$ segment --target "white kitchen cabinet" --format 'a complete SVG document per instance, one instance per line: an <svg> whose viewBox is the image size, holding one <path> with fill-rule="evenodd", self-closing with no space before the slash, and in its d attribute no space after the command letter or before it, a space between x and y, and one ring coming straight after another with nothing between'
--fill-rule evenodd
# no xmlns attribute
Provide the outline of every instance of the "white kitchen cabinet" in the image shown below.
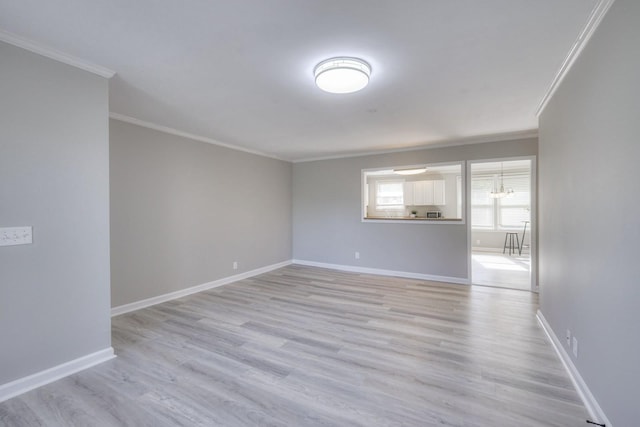
<svg viewBox="0 0 640 427"><path fill-rule="evenodd" d="M422 181L415 181L405 182L403 186L404 198L404 204L407 206L443 205L445 205L445 184L444 180L424 180Z"/></svg>
<svg viewBox="0 0 640 427"><path fill-rule="evenodd" d="M419 206L428 205L432 199L432 192L433 194L432 186L429 181L414 181L414 205Z"/></svg>
<svg viewBox="0 0 640 427"><path fill-rule="evenodd" d="M414 198L414 183L416 182L404 182L403 185L403 197L404 205L407 206L411 206L415 205Z"/></svg>
<svg viewBox="0 0 640 427"><path fill-rule="evenodd" d="M445 180L433 180L433 205L442 206L446 204L445 197Z"/></svg>

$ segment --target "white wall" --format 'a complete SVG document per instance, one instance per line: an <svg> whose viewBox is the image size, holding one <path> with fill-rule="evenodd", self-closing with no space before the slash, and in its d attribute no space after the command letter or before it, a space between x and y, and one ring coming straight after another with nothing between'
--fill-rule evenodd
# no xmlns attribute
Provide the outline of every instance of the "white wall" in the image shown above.
<svg viewBox="0 0 640 427"><path fill-rule="evenodd" d="M111 217L112 299L114 307L169 293L291 259L291 164L286 162L183 138L111 119ZM240 263L237 270L231 269L234 261Z"/></svg>
<svg viewBox="0 0 640 427"><path fill-rule="evenodd" d="M537 155L537 139L521 140L477 144L320 161L296 163L293 169L293 253L295 259L325 263L382 269L464 279L468 279L467 264L467 224L362 223L361 218L361 169L445 162ZM355 260L354 251L360 252L360 260Z"/></svg>
<svg viewBox="0 0 640 427"><path fill-rule="evenodd" d="M0 44L0 227L33 225L33 245L0 247L0 385L7 383L86 355L110 348L109 241L108 98L108 83L105 79L4 43Z"/></svg>
<svg viewBox="0 0 640 427"><path fill-rule="evenodd" d="M498 250L502 251L504 247L505 241L506 231L490 231L472 230L472 245L474 248ZM529 246L529 248L524 248L522 253L530 253L531 237L531 228L529 223L525 235L524 244ZM518 238L521 239L524 227L513 231L518 233ZM479 239L480 243L477 243Z"/></svg>
<svg viewBox="0 0 640 427"><path fill-rule="evenodd" d="M578 340L579 355L573 362L612 424L616 426L636 426L640 421L638 399L640 339L640 268L638 247L640 234L638 186L640 182L640 84L640 3L636 0L616 0L587 46L545 109L540 119L539 189L540 201L539 237L540 269L540 309L555 333L564 342L565 330L569 328Z"/></svg>

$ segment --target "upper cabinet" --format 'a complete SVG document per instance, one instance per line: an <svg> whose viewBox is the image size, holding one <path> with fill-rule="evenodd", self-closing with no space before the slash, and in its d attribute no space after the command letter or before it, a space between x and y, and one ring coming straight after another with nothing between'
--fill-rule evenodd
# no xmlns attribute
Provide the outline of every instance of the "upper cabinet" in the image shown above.
<svg viewBox="0 0 640 427"><path fill-rule="evenodd" d="M415 224L447 224L464 223L464 180L465 163L461 161L445 163L409 165L362 170L362 220L374 222L395 222L404 221ZM437 211L441 214L435 219L428 211Z"/></svg>
<svg viewBox="0 0 640 427"><path fill-rule="evenodd" d="M430 205L434 206L445 205L445 180L424 180L422 181L414 181L404 182L403 186L404 196L404 205L409 206L417 206Z"/></svg>
<svg viewBox="0 0 640 427"><path fill-rule="evenodd" d="M415 182L404 182L403 185L403 204L407 206L410 206L415 205L414 201L415 199L414 194Z"/></svg>
<svg viewBox="0 0 640 427"><path fill-rule="evenodd" d="M445 180L435 180L430 182L434 183L433 184L433 205L446 205L445 194Z"/></svg>

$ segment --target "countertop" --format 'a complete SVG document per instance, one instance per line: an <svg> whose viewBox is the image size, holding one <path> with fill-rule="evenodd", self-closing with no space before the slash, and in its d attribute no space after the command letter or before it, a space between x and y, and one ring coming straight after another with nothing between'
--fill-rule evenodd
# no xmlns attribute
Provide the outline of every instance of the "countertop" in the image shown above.
<svg viewBox="0 0 640 427"><path fill-rule="evenodd" d="M388 220L396 220L419 221L436 221L434 222L441 221L462 221L462 218L437 218L415 217L386 217L372 216L368 216L363 219Z"/></svg>

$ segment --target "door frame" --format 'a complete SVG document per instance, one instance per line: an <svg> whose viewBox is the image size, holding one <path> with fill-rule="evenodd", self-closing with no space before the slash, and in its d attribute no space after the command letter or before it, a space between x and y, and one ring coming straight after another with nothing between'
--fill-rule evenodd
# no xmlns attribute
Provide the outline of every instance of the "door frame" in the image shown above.
<svg viewBox="0 0 640 427"><path fill-rule="evenodd" d="M531 196L530 225L529 229L531 242L530 247L530 291L535 293L539 292L538 275L538 257L537 240L538 236L537 211L537 155L529 155L527 156L519 156L471 160L466 162L466 178L465 182L466 192L466 207L467 243L468 263L467 267L469 282L473 286L472 263L472 217L471 192L472 164L502 162L506 162L516 160L531 160L531 175L530 173Z"/></svg>

